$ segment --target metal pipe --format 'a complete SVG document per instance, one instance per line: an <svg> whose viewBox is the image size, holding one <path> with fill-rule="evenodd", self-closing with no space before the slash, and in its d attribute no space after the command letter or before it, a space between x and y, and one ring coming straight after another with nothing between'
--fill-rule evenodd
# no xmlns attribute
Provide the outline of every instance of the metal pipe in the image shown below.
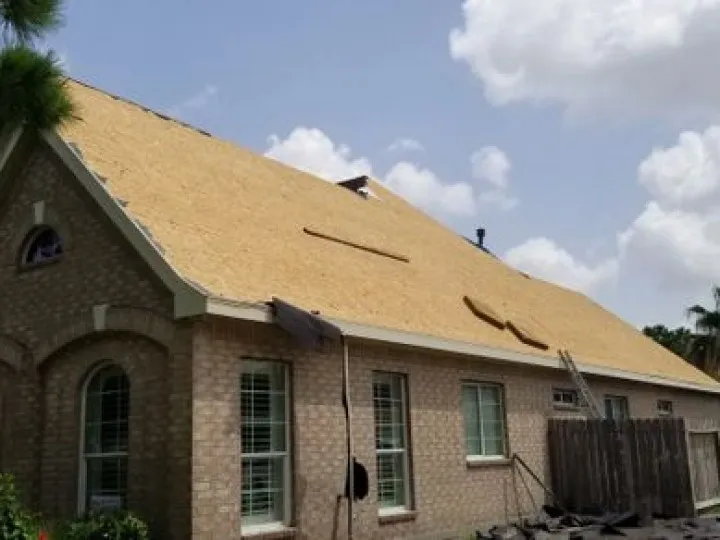
<svg viewBox="0 0 720 540"><path fill-rule="evenodd" d="M352 419L349 386L349 349L347 337L342 333L343 360L342 367L342 389L346 420L346 432L348 493L347 518L347 528L348 540L352 540L353 536L353 509L354 487L354 472L352 434Z"/></svg>

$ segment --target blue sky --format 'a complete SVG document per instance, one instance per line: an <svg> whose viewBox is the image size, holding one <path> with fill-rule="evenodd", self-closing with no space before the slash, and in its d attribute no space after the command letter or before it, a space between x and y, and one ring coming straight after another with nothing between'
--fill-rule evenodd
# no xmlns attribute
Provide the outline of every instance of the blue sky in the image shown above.
<svg viewBox="0 0 720 540"><path fill-rule="evenodd" d="M122 3L72 0L67 3L66 26L48 41L64 57L70 75L107 90L171 113L214 134L333 180L366 170L457 231L471 237L476 227L487 228L486 245L512 264L541 277L579 289L634 324L683 322L683 307L709 298L709 289L720 270L720 196L720 136L711 129L720 109L720 76L712 62L720 38L709 30L720 15L720 1L710 0L701 6L686 1L560 0L529 5L522 0L409 0L349 2L323 0L255 2L216 0L211 3L130 0ZM418 142L423 149L388 150L400 138Z"/></svg>

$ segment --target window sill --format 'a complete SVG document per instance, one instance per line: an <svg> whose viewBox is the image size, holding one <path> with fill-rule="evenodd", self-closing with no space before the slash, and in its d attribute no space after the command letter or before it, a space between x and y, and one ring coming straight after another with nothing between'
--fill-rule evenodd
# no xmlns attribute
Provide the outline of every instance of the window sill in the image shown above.
<svg viewBox="0 0 720 540"><path fill-rule="evenodd" d="M29 272L57 264L63 260L63 254L42 261L27 263L23 262L19 263L17 269L18 273L24 273Z"/></svg>
<svg viewBox="0 0 720 540"><path fill-rule="evenodd" d="M417 516L417 512L413 510L401 509L396 510L391 510L385 511L381 510L378 515L378 520L381 525L388 524L411 521L415 520Z"/></svg>
<svg viewBox="0 0 720 540"><path fill-rule="evenodd" d="M268 526L248 527L241 531L241 538L250 540L274 540L295 539L297 530L295 528L278 525L279 526Z"/></svg>
<svg viewBox="0 0 720 540"><path fill-rule="evenodd" d="M512 460L504 457L500 458L496 458L476 457L471 456L466 458L466 464L468 468L481 468L503 466L508 466L512 464Z"/></svg>
<svg viewBox="0 0 720 540"><path fill-rule="evenodd" d="M577 404L555 403L553 403L553 408L557 410L568 411L579 411L581 407Z"/></svg>

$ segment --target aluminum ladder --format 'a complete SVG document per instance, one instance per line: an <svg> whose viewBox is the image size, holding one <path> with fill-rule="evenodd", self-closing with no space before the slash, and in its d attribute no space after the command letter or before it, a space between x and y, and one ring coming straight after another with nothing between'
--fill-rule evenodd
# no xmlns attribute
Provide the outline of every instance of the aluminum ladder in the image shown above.
<svg viewBox="0 0 720 540"><path fill-rule="evenodd" d="M585 407L591 417L598 418L603 418L602 411L598 403L595 399L587 383L577 368L571 356L567 350L558 350L559 356L566 368L570 373L574 383L579 391Z"/></svg>

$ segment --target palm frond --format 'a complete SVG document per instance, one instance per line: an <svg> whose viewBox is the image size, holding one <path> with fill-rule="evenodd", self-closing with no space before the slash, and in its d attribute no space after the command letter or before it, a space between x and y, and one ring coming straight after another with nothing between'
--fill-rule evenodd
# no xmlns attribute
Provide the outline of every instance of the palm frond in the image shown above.
<svg viewBox="0 0 720 540"><path fill-rule="evenodd" d="M70 97L66 84L67 80L56 57L53 52L41 53L22 45L17 45L0 50L0 125L16 125L23 124L34 129L42 129L58 127L76 118L76 109Z"/></svg>
<svg viewBox="0 0 720 540"><path fill-rule="evenodd" d="M5 42L10 43L28 44L35 39L50 31L57 29L63 22L62 16L63 0L0 0L0 24Z"/></svg>

